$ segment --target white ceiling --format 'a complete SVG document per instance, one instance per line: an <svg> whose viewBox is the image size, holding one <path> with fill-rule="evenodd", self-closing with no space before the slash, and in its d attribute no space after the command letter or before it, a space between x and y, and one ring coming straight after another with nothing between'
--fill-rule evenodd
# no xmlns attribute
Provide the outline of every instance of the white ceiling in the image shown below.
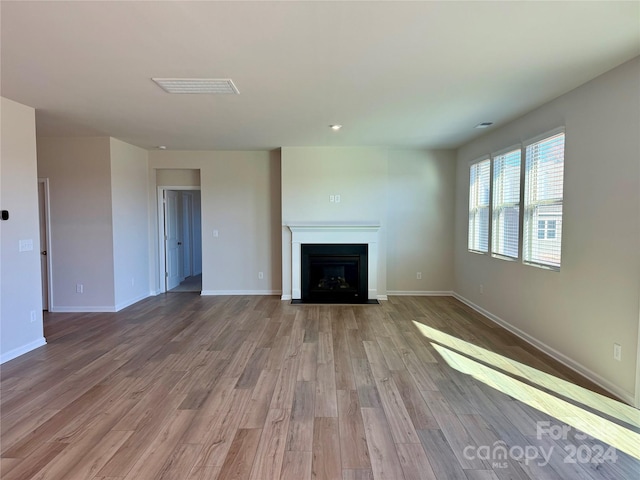
<svg viewBox="0 0 640 480"><path fill-rule="evenodd" d="M153 1L131 2L1 2L1 95L37 108L37 132L43 136L109 135L148 149L161 144L173 149L268 149L283 146L377 146L453 148L485 132L472 127L483 121L496 121L496 126L517 117L640 54L640 2L519 2L388 1L370 2L221 2ZM241 95L168 95L150 77L199 77L232 78ZM337 123L345 127L334 134L327 125Z"/></svg>

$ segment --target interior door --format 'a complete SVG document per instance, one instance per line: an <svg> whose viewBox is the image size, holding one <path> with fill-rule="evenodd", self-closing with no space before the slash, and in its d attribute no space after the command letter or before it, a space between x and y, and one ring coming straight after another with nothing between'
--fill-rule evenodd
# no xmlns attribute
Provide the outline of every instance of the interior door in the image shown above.
<svg viewBox="0 0 640 480"><path fill-rule="evenodd" d="M169 290L176 287L180 284L181 278L182 250L180 236L180 223L179 192L167 190L165 193L165 232L166 270L166 289Z"/></svg>
<svg viewBox="0 0 640 480"><path fill-rule="evenodd" d="M48 271L47 244L48 235L47 228L47 218L46 214L47 210L45 183L44 181L38 181L39 218L41 263L41 278L42 300L43 310L49 310L49 304Z"/></svg>

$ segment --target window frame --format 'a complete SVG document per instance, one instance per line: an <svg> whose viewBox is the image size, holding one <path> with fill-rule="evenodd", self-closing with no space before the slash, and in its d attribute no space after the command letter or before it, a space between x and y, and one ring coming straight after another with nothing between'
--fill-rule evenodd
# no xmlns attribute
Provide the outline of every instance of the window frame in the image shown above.
<svg viewBox="0 0 640 480"><path fill-rule="evenodd" d="M521 198L523 206L522 211L522 219L521 240L522 244L521 253L523 264L553 271L560 271L562 263L562 236L563 222L560 221L559 229L557 220L554 230L555 234L553 240L555 241L559 239L559 258L558 265L537 261L531 259L531 253L526 251L530 250L534 241L534 235L536 241L548 239L548 218L538 219L545 222L544 229L544 238L538 238L540 230L539 223L534 224L534 218L529 211L540 206L561 206L560 218L562 219L562 214L564 210L564 187L565 179L564 172L566 156L566 128L562 126L536 136L527 140L522 143L522 149L524 156L523 181L523 192ZM562 189L562 196L559 200L536 202L532 206L528 204L527 191L529 178L529 174L527 148L537 143L541 143L558 135L564 135L563 144L562 179L561 183ZM531 237L527 244L527 236ZM527 222L531 222L528 226Z"/></svg>
<svg viewBox="0 0 640 480"><path fill-rule="evenodd" d="M491 208L490 215L491 231L490 244L492 257L508 261L517 261L520 259L522 250L523 212L522 203L523 205L523 194L524 178L523 165L524 149L522 143L518 143L499 150L490 155L491 161ZM518 184L518 201L514 203L512 202L501 202L498 209L504 209L506 204L510 204L511 207L517 207L518 211L518 215L516 255L512 256L500 252L496 252L495 243L495 231L494 225L496 210L495 195L497 190L495 184L496 158L519 150L520 156L519 161Z"/></svg>
<svg viewBox="0 0 640 480"><path fill-rule="evenodd" d="M469 197L468 208L467 237L467 248L468 252L485 255L490 253L491 247L491 212L492 184L491 179L492 165L490 155L484 155L468 163L468 171L469 175L468 184L468 193ZM486 250L482 250L479 248L472 248L471 242L472 234L471 235L472 226L471 222L472 208L471 202L472 200L472 195L471 172L473 167L484 162L488 162L488 183L489 189L488 198L488 202L486 207L487 211L487 245ZM476 202L474 202L474 206L476 218L482 207L478 206L478 201L479 191L476 194ZM478 224L474 223L474 227ZM472 245L475 247L480 245Z"/></svg>

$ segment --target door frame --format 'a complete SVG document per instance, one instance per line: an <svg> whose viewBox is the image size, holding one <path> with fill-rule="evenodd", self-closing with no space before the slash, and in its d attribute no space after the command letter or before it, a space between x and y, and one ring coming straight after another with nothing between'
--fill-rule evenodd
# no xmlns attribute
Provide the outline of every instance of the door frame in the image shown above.
<svg viewBox="0 0 640 480"><path fill-rule="evenodd" d="M53 304L52 266L51 231L50 199L49 178L38 178L38 195L40 184L43 184L43 192L44 214L46 237L46 242L45 244L47 253L46 257L47 273L47 305L43 301L42 309L50 311ZM38 208L40 208L40 200L38 200ZM38 246L40 252L40 243Z"/></svg>
<svg viewBox="0 0 640 480"><path fill-rule="evenodd" d="M166 286L166 274L167 272L166 257L165 224L165 211L164 204L165 192L169 190L178 191L197 191L201 190L201 186L157 186L157 195L158 229L157 233L158 255L157 259L159 268L157 269L158 275L157 279L159 288L159 293L164 293L167 291Z"/></svg>
<svg viewBox="0 0 640 480"><path fill-rule="evenodd" d="M193 275L193 225L193 202L194 204L193 193L184 191L182 197L182 217L183 223L182 227L183 239L183 279Z"/></svg>
<svg viewBox="0 0 640 480"><path fill-rule="evenodd" d="M636 375L635 396L635 408L640 409L640 348L637 348L636 359ZM638 346L640 346L640 310L638 316Z"/></svg>

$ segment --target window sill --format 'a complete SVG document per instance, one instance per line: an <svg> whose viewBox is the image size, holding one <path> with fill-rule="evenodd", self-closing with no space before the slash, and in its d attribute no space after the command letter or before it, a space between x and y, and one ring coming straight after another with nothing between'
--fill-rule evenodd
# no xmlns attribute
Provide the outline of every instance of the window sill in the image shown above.
<svg viewBox="0 0 640 480"><path fill-rule="evenodd" d="M523 265L535 267L543 270L547 270L555 272L559 272L560 271L560 267L556 267L537 263L531 262L523 261Z"/></svg>
<svg viewBox="0 0 640 480"><path fill-rule="evenodd" d="M492 257L498 259L510 262L517 262L519 258L515 257L511 257L503 255L497 254L492 254Z"/></svg>

